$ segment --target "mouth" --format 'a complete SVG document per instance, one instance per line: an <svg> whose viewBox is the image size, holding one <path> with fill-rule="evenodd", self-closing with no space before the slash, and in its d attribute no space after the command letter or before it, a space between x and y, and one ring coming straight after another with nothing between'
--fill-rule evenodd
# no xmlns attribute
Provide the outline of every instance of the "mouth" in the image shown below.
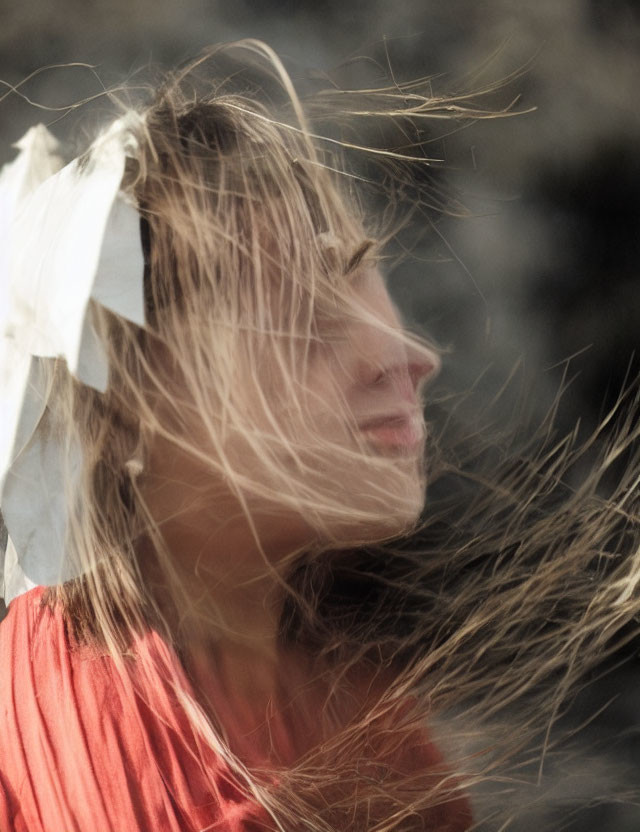
<svg viewBox="0 0 640 832"><path fill-rule="evenodd" d="M413 415L398 414L378 417L364 422L358 425L358 430L366 439L378 448L405 455L411 455L422 449L424 438L424 424L421 416Z"/></svg>

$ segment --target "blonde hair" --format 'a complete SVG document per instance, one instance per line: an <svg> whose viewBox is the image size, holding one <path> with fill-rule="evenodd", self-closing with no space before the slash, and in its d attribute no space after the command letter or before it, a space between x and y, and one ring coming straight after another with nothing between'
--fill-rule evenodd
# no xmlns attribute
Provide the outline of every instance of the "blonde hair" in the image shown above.
<svg viewBox="0 0 640 832"><path fill-rule="evenodd" d="M388 121L483 117L488 114L466 97L434 98L421 83L356 92L325 89L301 103L279 59L265 45L250 41L213 50L186 70L169 77L139 122L139 156L129 164L123 187L138 202L146 260L145 289L148 325L142 330L95 305L93 319L109 352L111 375L105 395L76 383L60 361L54 367L48 417L52 430L83 447L82 500L70 493L70 547L85 569L83 578L48 591L47 603L62 606L76 638L98 640L126 673L123 653L151 626L180 654L180 620L189 598L140 488L151 438L160 436L214 472L236 497L250 526L255 511L298 513L316 531L317 546L287 554L288 570L277 572L286 594L281 637L318 652L332 681L327 713L339 712L352 690L352 669L366 668L371 702L351 715L330 738L277 778L277 783L234 758L221 727L182 686L169 658L164 669L199 737L226 760L242 788L270 813L276 829L421 829L423 813L480 780L499 779L525 745L544 731L585 672L621 643L640 609L637 462L634 456L613 493L602 496L600 484L615 459L632 447L639 431L631 416L622 417L614 436L577 489L566 488L563 477L582 450L547 433L525 448L486 447L481 437L458 437L442 452L431 442L430 480L456 482L431 502L417 544L405 534L414 529L415 501L400 489L380 489L380 474L393 477L393 464L362 448L348 450L317 432L305 378L308 361L323 339L323 321L342 322L354 313L348 302L350 281L379 257L382 247L360 204L358 178L346 172L345 153L354 152L396 169L417 160L316 131L309 118L341 122L355 116ZM426 718L455 714L447 726L460 773L407 774L383 764ZM209 82L211 61L234 59L250 69L249 80ZM365 473L358 493L347 502L339 484L356 461ZM149 575L160 573L169 595L161 604L149 589ZM393 332L415 350L427 349L419 337ZM137 543L144 534L152 543L142 563ZM205 434L190 436L195 418ZM239 366L254 370L237 380ZM267 390L280 390L277 406ZM511 727L496 738L495 725ZM216 499L203 485L203 499Z"/></svg>

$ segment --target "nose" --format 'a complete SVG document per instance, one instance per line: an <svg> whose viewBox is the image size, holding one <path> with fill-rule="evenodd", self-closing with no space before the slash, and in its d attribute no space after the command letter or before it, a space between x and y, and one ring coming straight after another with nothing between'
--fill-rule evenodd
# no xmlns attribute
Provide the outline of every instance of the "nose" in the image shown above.
<svg viewBox="0 0 640 832"><path fill-rule="evenodd" d="M368 386L392 386L401 397L409 401L413 401L421 385L436 375L440 368L441 362L436 352L425 346L410 348L410 355L403 349L387 356L387 361L374 364L367 363L365 372L362 376Z"/></svg>
<svg viewBox="0 0 640 832"><path fill-rule="evenodd" d="M437 352L419 337L408 333L379 273L374 272L360 289L361 295L356 298L361 302L369 319L363 321L350 332L352 345L359 358L359 378L367 385L380 385L387 381L400 388L405 398L414 397L421 384L436 375L440 368L441 362Z"/></svg>
<svg viewBox="0 0 640 832"><path fill-rule="evenodd" d="M441 365L441 361L437 353L432 349L425 346L415 350L408 357L407 370L414 390L418 390L422 383L434 378L439 372Z"/></svg>

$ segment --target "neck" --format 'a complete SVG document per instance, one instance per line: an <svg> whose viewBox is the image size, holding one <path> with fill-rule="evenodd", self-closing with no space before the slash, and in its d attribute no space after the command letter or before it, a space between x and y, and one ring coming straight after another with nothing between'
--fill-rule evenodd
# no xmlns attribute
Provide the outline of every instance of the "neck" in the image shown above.
<svg viewBox="0 0 640 832"><path fill-rule="evenodd" d="M218 669L243 688L246 683L254 692L261 688L266 694L275 684L281 650L279 644L279 623L284 597L282 583L286 569L283 553L295 551L293 534L286 535L286 524L280 524L278 537L267 538L267 545L258 546L243 516L223 523L211 518L186 513L160 524L159 531L175 577L171 582L179 585L181 592L175 624L181 631L181 643L196 647L200 662L206 653ZM174 604L163 603L170 595L169 581L157 567L147 566L145 577L162 609L170 609ZM143 551L142 564L156 564L156 556L145 557ZM152 544L147 540L142 547L150 552Z"/></svg>
<svg viewBox="0 0 640 832"><path fill-rule="evenodd" d="M291 555L310 542L312 535L303 520L275 516L272 508L251 507L250 520L240 503L220 481L216 486L209 472L203 472L169 445L158 442L153 450L149 471L140 482L143 498L173 573L170 578L159 567L147 566L147 583L163 608L170 609L176 604L162 604L163 598L176 599L175 588L180 592L175 624L190 652L198 652L200 662L207 655L216 671L228 677L229 684L268 692L275 689L280 655L278 629L284 594L282 583ZM149 557L141 557L141 564L156 564L152 543L148 540L141 546L147 548Z"/></svg>
<svg viewBox="0 0 640 832"><path fill-rule="evenodd" d="M162 546L170 560L172 577L161 576L154 556L148 556L153 547L148 539L142 544L143 556L141 560L146 566L146 579L159 598L166 597L169 582L180 586L179 614L180 626L189 628L203 638L216 642L258 651L271 652L278 633L278 625L283 598L281 569L267 561L257 545L252 545L241 531L226 529L224 534L203 536L194 532L194 524L162 527Z"/></svg>

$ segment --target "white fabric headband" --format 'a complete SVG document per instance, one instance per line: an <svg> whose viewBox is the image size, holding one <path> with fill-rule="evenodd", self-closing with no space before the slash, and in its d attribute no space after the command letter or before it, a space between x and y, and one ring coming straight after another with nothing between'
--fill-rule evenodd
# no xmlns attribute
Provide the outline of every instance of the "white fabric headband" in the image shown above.
<svg viewBox="0 0 640 832"><path fill-rule="evenodd" d="M55 358L65 358L70 372L80 381L99 390L107 389L108 369L106 355L87 314L90 299L137 324L144 325L143 258L137 210L120 190L127 157L135 157L137 150L134 128L142 118L132 111L114 123L92 144L87 153L63 167L57 141L42 124L30 129L16 145L21 153L0 171L0 508L8 535L4 552L0 548L0 595L7 602L36 585L54 585L81 574L65 550L69 472L80 471L81 449L64 447L38 429L45 406L43 362Z"/></svg>

